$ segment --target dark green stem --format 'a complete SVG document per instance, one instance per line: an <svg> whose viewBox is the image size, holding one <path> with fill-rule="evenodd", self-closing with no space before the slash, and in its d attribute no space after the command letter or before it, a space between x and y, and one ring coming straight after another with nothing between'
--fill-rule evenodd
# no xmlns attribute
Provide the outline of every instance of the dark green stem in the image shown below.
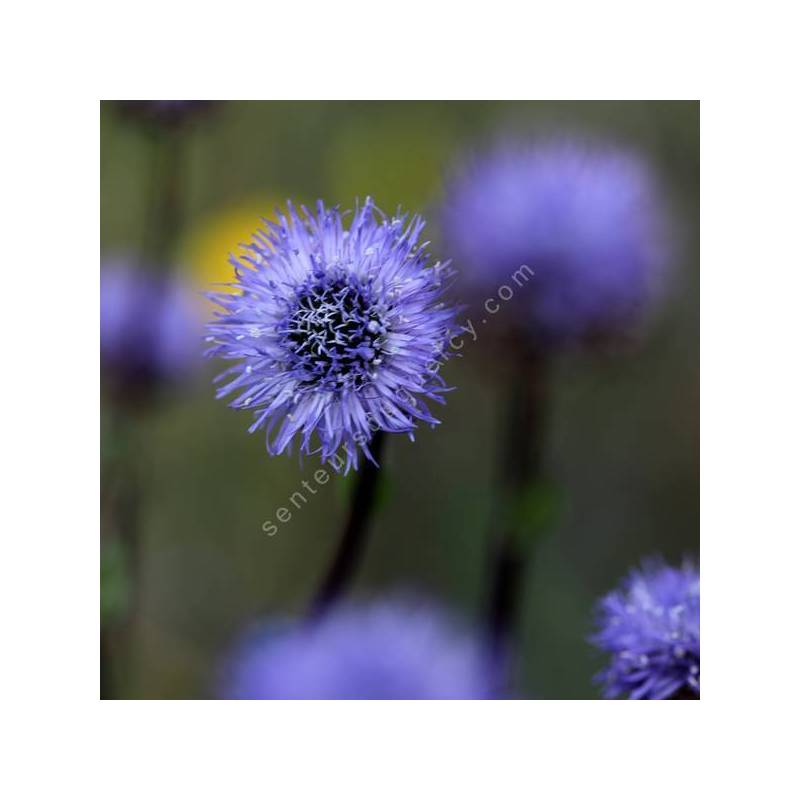
<svg viewBox="0 0 800 800"><path fill-rule="evenodd" d="M104 470L101 498L101 517L103 521L103 534L102 547L112 547L116 541L121 551L125 576L125 590L124 608L115 610L113 618L101 621L101 699L109 699L118 696L121 679L119 664L128 658L139 598L141 563L141 541L139 536L141 499L141 490L137 466L139 459L136 443L135 421L127 410L116 409L110 412L113 425L104 439L104 450L113 452Z"/></svg>
<svg viewBox="0 0 800 800"><path fill-rule="evenodd" d="M698 700L700 699L699 695L687 687L683 687L674 694L666 699L671 700Z"/></svg>
<svg viewBox="0 0 800 800"><path fill-rule="evenodd" d="M114 535L118 537L123 547L128 571L129 603L123 619L101 625L101 698L118 697L120 661L129 661L133 631L140 592L141 542L139 515L141 504L141 489L139 482L138 452L133 453L138 412L151 401L149 387L141 397L134 386L126 386L111 412L115 417L116 436L121 437L124 450L123 457L117 459L112 470L106 470L103 477L106 491L102 511ZM171 269L174 243L177 238L181 221L182 193L182 154L183 140L178 127L159 126L151 132L152 160L151 185L143 247L147 267L163 274Z"/></svg>
<svg viewBox="0 0 800 800"><path fill-rule="evenodd" d="M183 188L182 177L182 161L184 140L181 134L181 129L167 126L159 126L152 133L151 143L153 152L150 194L144 252L150 268L163 273L172 267L173 249L182 221L181 217Z"/></svg>
<svg viewBox="0 0 800 800"><path fill-rule="evenodd" d="M366 543L370 519L375 508L379 481L379 468L370 462L365 460L358 473L357 482L352 498L349 514L334 558L315 596L310 609L310 618L315 619L321 616L338 600L348 587L362 558ZM370 443L370 449L376 461L380 461L385 435L382 431L378 431Z"/></svg>
<svg viewBox="0 0 800 800"><path fill-rule="evenodd" d="M486 618L487 635L491 649L502 662L517 629L524 578L530 549L526 538L524 509L529 492L541 481L543 459L547 393L547 357L537 350L519 350L515 355L502 422L503 435L498 470L497 512L493 517L495 527L490 533L491 543L489 589Z"/></svg>

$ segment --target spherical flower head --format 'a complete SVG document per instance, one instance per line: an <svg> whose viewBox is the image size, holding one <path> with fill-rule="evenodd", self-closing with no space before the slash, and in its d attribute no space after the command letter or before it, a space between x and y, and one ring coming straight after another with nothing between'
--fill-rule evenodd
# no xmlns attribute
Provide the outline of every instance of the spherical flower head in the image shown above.
<svg viewBox="0 0 800 800"><path fill-rule="evenodd" d="M447 263L428 264L427 242L419 242L424 223L419 217L386 218L368 199L362 207L357 206L348 228L339 210L319 203L315 214L288 206L288 213L278 213L278 223L265 221L265 230L257 232L240 257L231 259L236 271L235 293L216 293L209 296L220 308L208 326L209 355L237 362L219 376L218 398L236 395L229 406L256 412L250 431L264 429L268 452L275 455L289 449L296 439L303 454L317 453L336 468L357 466L360 451L372 460L368 442L378 430L411 436L419 421L437 425L425 401L442 402L447 387L438 372L455 312L441 301L451 273Z"/></svg>
<svg viewBox="0 0 800 800"><path fill-rule="evenodd" d="M116 259L104 264L101 270L100 319L100 342L103 377L121 391L151 388L156 385L184 379L201 364L201 349L198 344L201 328L198 297L177 278L161 276L154 271L137 270L126 259Z"/></svg>
<svg viewBox="0 0 800 800"><path fill-rule="evenodd" d="M665 260L663 218L654 181L645 163L630 153L616 148L565 138L525 144L505 144L476 159L451 180L442 212L443 233L462 277L464 290L480 303L507 284L517 295L503 312L531 329L543 341L555 344L624 332L636 323L658 294ZM524 264L534 276L517 272Z"/></svg>
<svg viewBox="0 0 800 800"><path fill-rule="evenodd" d="M481 647L436 607L416 601L393 599L362 606L350 605L335 609L318 621L295 625L271 626L250 635L236 648L223 675L222 694L226 699L485 699L490 696L492 683L488 664Z"/></svg>
<svg viewBox="0 0 800 800"><path fill-rule="evenodd" d="M598 605L598 631L591 641L611 655L611 664L597 677L605 686L605 696L610 699L626 694L631 699L663 699L696 697L700 692L700 601L699 574L693 566L686 564L679 569L654 561L632 572L620 589L607 595Z"/></svg>

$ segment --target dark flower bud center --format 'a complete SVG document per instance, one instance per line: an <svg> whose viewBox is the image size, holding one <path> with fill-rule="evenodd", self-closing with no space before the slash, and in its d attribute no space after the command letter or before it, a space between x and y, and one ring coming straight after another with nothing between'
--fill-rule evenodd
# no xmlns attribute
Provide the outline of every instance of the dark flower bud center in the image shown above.
<svg viewBox="0 0 800 800"><path fill-rule="evenodd" d="M381 317L380 309L372 300L372 293L369 286L361 286L341 279L334 281L320 281L303 287L298 293L297 303L288 318L282 342L291 355L292 366L303 375L303 382L327 389L360 388L368 382L370 375L382 361L386 330Z"/></svg>

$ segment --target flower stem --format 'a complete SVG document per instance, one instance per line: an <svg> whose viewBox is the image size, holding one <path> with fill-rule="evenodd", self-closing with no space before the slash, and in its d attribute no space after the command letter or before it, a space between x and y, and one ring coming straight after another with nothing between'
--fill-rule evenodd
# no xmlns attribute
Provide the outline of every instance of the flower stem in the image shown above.
<svg viewBox="0 0 800 800"><path fill-rule="evenodd" d="M123 619L101 625L100 659L101 663L101 698L107 699L119 696L120 664L131 660L133 636L140 598L140 582L142 547L139 514L142 501L140 451L133 445L139 433L138 414L149 406L151 386L145 387L140 397L136 386L128 386L117 406L110 411L117 424L115 433L124 440L124 452L111 471L106 470L102 478L107 490L106 516L124 548L129 582L129 604ZM143 250L149 268L164 274L171 268L172 250L181 220L182 192L182 138L176 129L160 126L152 135L152 174Z"/></svg>
<svg viewBox="0 0 800 800"><path fill-rule="evenodd" d="M672 700L699 700L700 696L686 687L682 687L682 688L672 695L665 699Z"/></svg>
<svg viewBox="0 0 800 800"><path fill-rule="evenodd" d="M141 566L141 543L139 532L141 493L139 470L139 449L136 445L137 432L135 422L121 408L109 412L114 424L104 437L105 447L115 452L115 456L108 459L104 471L101 495L101 515L103 519L101 545L101 554L117 542L122 558L122 567L125 572L122 607L115 609L108 619L101 619L100 643L101 665L101 699L111 699L118 696L123 677L120 673L120 663L129 663L131 644L138 609ZM112 591L111 587L105 587L106 591Z"/></svg>
<svg viewBox="0 0 800 800"><path fill-rule="evenodd" d="M492 518L500 523L491 533L490 573L486 615L486 626L489 645L502 664L505 660L508 647L515 634L518 622L524 575L530 551L528 531L523 529L532 522L526 519L526 504L532 491L541 482L547 398L547 356L539 350L517 349L513 363L506 408L502 423L505 429L498 468L499 489L497 499L499 510Z"/></svg>
<svg viewBox="0 0 800 800"><path fill-rule="evenodd" d="M311 605L309 614L312 619L322 616L342 595L352 580L365 548L370 518L374 510L379 482L379 468L369 461L365 461L358 473L357 483L353 493L349 515L342 534L336 554L319 588ZM379 430L370 442L370 449L376 461L380 460L385 434Z"/></svg>
<svg viewBox="0 0 800 800"><path fill-rule="evenodd" d="M182 175L182 149L184 142L180 129L159 125L152 133L152 164L151 183L144 251L149 263L150 268L163 273L171 268L172 251L181 223L181 216L183 188Z"/></svg>

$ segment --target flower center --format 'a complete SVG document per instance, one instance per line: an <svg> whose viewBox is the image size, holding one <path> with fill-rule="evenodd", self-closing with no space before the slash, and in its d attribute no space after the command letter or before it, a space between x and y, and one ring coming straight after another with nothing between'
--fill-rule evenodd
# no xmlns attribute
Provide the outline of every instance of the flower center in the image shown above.
<svg viewBox="0 0 800 800"><path fill-rule="evenodd" d="M370 287L355 285L343 278L332 281L323 279L305 286L298 293L296 305L289 316L283 334L283 343L290 355L293 368L302 375L302 383L325 389L353 388L359 389L368 382L372 371L382 360L386 329L381 317L380 308L373 300Z"/></svg>

